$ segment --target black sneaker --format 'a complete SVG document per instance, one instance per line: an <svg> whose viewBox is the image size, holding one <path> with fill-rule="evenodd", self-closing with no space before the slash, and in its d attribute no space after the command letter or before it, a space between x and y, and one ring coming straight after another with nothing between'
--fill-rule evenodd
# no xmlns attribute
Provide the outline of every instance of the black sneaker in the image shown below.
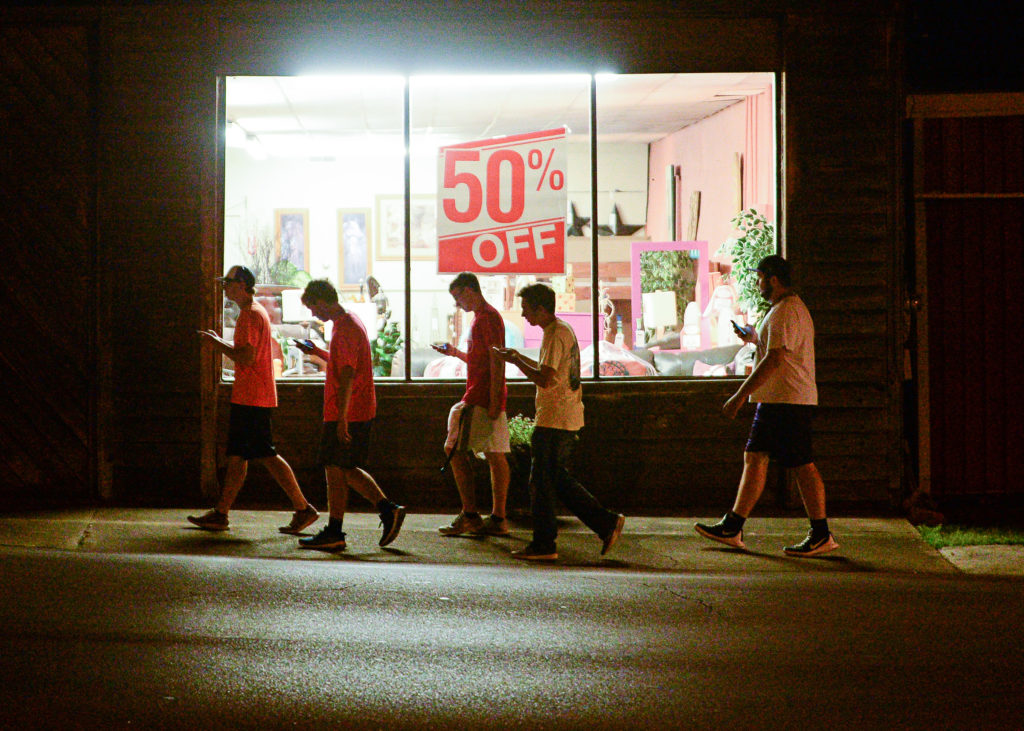
<svg viewBox="0 0 1024 731"><path fill-rule="evenodd" d="M784 551L787 555L799 557L809 557L818 555L838 549L839 545L830 532L823 537L815 538L810 531L807 536L801 543L791 546L784 547Z"/></svg>
<svg viewBox="0 0 1024 731"><path fill-rule="evenodd" d="M318 520L319 514L312 505L307 505L304 509L294 512L290 523L286 526L279 527L279 532L287 534L297 534Z"/></svg>
<svg viewBox="0 0 1024 731"><path fill-rule="evenodd" d="M623 529L625 519L623 515L619 514L616 519L616 523L611 532L604 537L601 553L602 556L606 555L619 538Z"/></svg>
<svg viewBox="0 0 1024 731"><path fill-rule="evenodd" d="M705 537L735 548L746 549L742 539L742 529L733 531L726 530L724 520L711 525L698 523L693 526L697 533Z"/></svg>
<svg viewBox="0 0 1024 731"><path fill-rule="evenodd" d="M342 550L346 547L345 534L344 532L325 526L320 532L313 536L299 539L298 543L300 548L325 550L329 551Z"/></svg>
<svg viewBox="0 0 1024 731"><path fill-rule="evenodd" d="M379 542L380 547L386 546L395 540L402 526L406 512L405 506L393 505L387 508L379 514L382 528L382 535Z"/></svg>
<svg viewBox="0 0 1024 731"><path fill-rule="evenodd" d="M199 516L187 516L187 520L194 525L204 530L213 531L224 531L229 529L229 520L227 515L216 510L216 509L212 509Z"/></svg>
<svg viewBox="0 0 1024 731"><path fill-rule="evenodd" d="M539 547L532 542L523 548L511 553L512 557L523 560L534 561L553 561L558 559L558 554L554 548L550 549Z"/></svg>

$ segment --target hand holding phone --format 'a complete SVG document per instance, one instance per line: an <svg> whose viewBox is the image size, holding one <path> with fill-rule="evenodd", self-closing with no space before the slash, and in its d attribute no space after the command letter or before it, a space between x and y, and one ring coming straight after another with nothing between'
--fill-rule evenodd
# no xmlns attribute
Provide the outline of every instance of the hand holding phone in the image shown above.
<svg viewBox="0 0 1024 731"><path fill-rule="evenodd" d="M447 355L451 347L449 343L445 342L435 342L431 343L431 347L440 353Z"/></svg>
<svg viewBox="0 0 1024 731"><path fill-rule="evenodd" d="M744 327L738 325L735 320L730 320L735 333L742 339L743 338L749 337L751 333Z"/></svg>
<svg viewBox="0 0 1024 731"><path fill-rule="evenodd" d="M292 342L303 351L313 351L317 348L312 341L308 339L298 340L300 339L292 339Z"/></svg>

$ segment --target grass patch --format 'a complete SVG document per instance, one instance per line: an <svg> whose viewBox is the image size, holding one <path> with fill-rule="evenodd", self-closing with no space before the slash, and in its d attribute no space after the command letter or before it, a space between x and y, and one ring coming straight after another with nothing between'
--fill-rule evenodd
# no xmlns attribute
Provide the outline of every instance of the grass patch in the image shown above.
<svg viewBox="0 0 1024 731"><path fill-rule="evenodd" d="M998 527L981 528L954 524L931 527L923 525L917 527L925 541L935 548L987 545L1019 545L1024 544L1024 530Z"/></svg>

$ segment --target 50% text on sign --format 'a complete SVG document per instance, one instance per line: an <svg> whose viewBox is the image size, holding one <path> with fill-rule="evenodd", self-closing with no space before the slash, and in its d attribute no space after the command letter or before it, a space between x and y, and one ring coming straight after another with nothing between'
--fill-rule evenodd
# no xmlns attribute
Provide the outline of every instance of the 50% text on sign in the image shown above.
<svg viewBox="0 0 1024 731"><path fill-rule="evenodd" d="M438 159L438 273L469 271L484 273L565 273L566 154L565 149L566 128L554 129L480 141L468 142L440 148Z"/></svg>

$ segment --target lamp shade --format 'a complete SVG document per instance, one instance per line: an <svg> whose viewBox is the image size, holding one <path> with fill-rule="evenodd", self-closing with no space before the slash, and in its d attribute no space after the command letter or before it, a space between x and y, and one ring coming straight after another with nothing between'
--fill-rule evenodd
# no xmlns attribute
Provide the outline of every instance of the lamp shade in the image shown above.
<svg viewBox="0 0 1024 731"><path fill-rule="evenodd" d="M651 293L642 294L643 323L646 328L671 327L677 325L676 300L676 294L672 291L659 291Z"/></svg>

